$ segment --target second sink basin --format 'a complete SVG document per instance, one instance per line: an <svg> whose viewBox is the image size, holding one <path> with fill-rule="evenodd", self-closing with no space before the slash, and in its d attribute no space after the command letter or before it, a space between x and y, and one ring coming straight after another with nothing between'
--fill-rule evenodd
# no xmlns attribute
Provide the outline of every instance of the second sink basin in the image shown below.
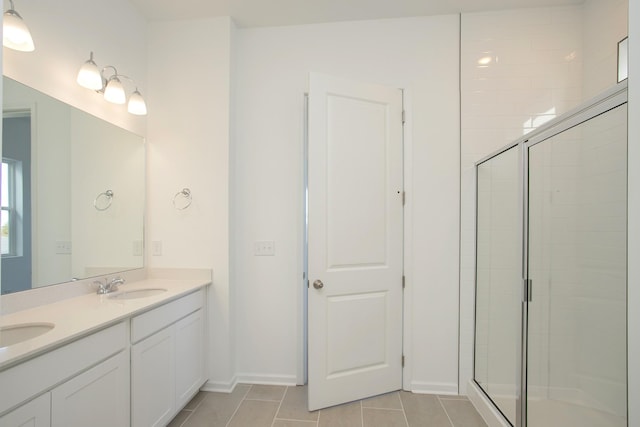
<svg viewBox="0 0 640 427"><path fill-rule="evenodd" d="M36 337L46 333L53 329L55 325L50 323L30 323L26 324L19 324L0 327L0 348L7 347Z"/></svg>
<svg viewBox="0 0 640 427"><path fill-rule="evenodd" d="M108 298L112 299L121 300L126 300L142 298L154 296L163 293L167 290L163 288L146 288L144 289L139 289L127 291L120 292L109 296Z"/></svg>

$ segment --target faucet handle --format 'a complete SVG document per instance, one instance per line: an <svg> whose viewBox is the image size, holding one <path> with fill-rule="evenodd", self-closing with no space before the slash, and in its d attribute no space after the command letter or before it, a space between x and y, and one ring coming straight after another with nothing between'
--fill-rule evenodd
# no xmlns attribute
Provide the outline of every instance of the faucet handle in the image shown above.
<svg viewBox="0 0 640 427"><path fill-rule="evenodd" d="M96 280L92 282L92 285L96 287L97 288L96 293L99 294L104 294L108 293L108 289L106 283L106 279L104 282L101 280Z"/></svg>

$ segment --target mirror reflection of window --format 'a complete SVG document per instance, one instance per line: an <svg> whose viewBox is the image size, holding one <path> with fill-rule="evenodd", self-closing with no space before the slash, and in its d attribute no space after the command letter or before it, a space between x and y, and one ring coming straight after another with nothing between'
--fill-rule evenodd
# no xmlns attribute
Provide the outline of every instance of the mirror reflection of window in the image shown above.
<svg viewBox="0 0 640 427"><path fill-rule="evenodd" d="M2 186L0 194L1 194L1 227L0 232L1 252L2 256L5 256L14 254L14 244L12 244L12 238L14 234L13 227L13 212L14 208L11 202L12 197L15 192L13 189L14 179L13 181L14 168L11 160L7 159L3 159L2 164L2 173L1 178Z"/></svg>
<svg viewBox="0 0 640 427"><path fill-rule="evenodd" d="M3 111L2 188L2 222L1 226L2 248L2 266L0 279L3 293L17 292L31 288L32 274L32 237L31 228L32 216L30 203L31 191L31 112L26 110Z"/></svg>

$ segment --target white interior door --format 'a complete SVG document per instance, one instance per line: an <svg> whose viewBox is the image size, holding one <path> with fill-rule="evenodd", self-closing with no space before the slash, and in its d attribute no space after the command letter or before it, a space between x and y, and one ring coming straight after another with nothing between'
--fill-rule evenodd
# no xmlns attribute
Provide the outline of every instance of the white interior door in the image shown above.
<svg viewBox="0 0 640 427"><path fill-rule="evenodd" d="M309 409L313 410L400 389L402 384L402 221L403 215L402 148L402 92L398 89L350 81L320 74L311 74L309 98L309 142L308 183L309 194L308 255L310 287L308 295L309 371Z"/></svg>

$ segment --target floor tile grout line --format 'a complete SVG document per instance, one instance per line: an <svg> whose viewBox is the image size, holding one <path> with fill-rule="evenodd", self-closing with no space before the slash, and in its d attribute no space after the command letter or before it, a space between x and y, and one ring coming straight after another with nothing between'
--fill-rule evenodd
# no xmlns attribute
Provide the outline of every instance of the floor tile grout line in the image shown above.
<svg viewBox="0 0 640 427"><path fill-rule="evenodd" d="M406 412L403 401L402 402L402 398L400 394L401 393L398 393L398 397L400 401L400 406L401 404L403 414L404 416L405 422L407 427L409 427L408 419L406 413Z"/></svg>
<svg viewBox="0 0 640 427"><path fill-rule="evenodd" d="M249 393L253 386L254 385L250 385L250 386L243 396L240 400L237 406L232 415L229 419L225 425L225 427L228 427L231 422L238 411L243 402L245 401L246 397Z"/></svg>
<svg viewBox="0 0 640 427"><path fill-rule="evenodd" d="M440 396L436 396L436 398L438 401L449 421L452 427L456 427L453 422L446 408L443 403L439 397Z"/></svg>
<svg viewBox="0 0 640 427"><path fill-rule="evenodd" d="M189 413L189 414L178 427L182 427L186 425L187 422L195 412L195 408L194 410ZM198 405L199 406L198 404L196 407L196 409Z"/></svg>
<svg viewBox="0 0 640 427"><path fill-rule="evenodd" d="M284 401L289 390L289 386L288 385L285 389L285 391L280 401L277 409L274 415L274 417L271 424L271 427L273 427L277 418L277 416Z"/></svg>
<svg viewBox="0 0 640 427"><path fill-rule="evenodd" d="M369 407L363 406L363 409L372 409L376 410L393 411L403 411L403 409L393 408L372 407Z"/></svg>
<svg viewBox="0 0 640 427"><path fill-rule="evenodd" d="M364 427L364 411L363 404L362 400L359 401L360 405L361 421L361 423L362 427Z"/></svg>
<svg viewBox="0 0 640 427"><path fill-rule="evenodd" d="M243 400L248 401L254 401L271 402L282 402L282 399L278 400L274 399L266 399L250 398L246 398Z"/></svg>

